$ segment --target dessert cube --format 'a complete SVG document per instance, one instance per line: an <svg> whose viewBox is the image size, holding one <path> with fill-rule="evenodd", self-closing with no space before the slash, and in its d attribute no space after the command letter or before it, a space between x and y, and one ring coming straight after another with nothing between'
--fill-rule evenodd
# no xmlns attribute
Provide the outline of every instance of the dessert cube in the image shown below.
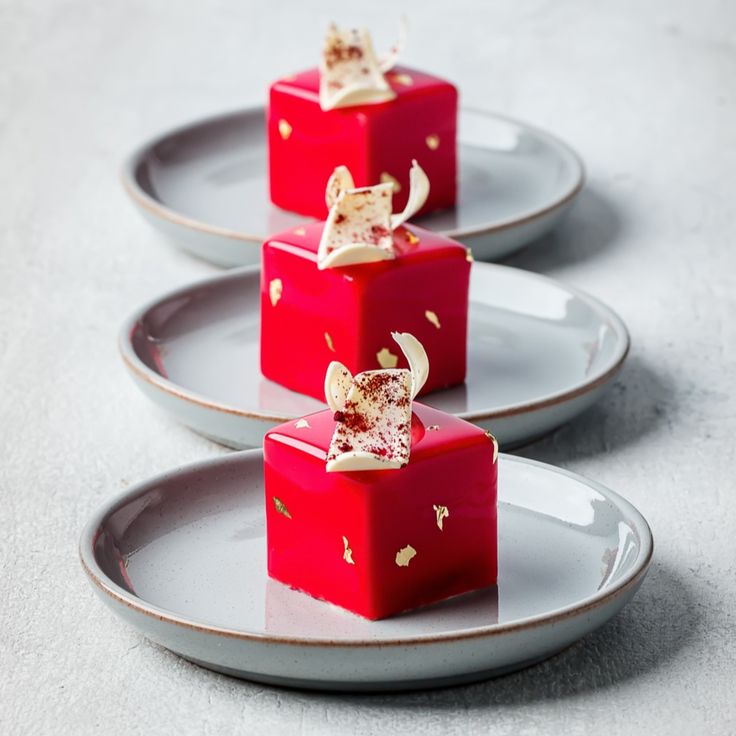
<svg viewBox="0 0 736 736"><path fill-rule="evenodd" d="M451 83L425 73L402 67L395 67L384 75L394 99L325 110L320 106L320 71L315 68L276 82L271 86L267 118L267 129L271 201L280 208L323 219L327 210L324 198L325 186L335 167L345 165L351 170L359 187L381 181L394 183L394 208L398 211L406 205L409 189L408 169L415 158L426 172L431 183L431 192L421 212L454 206L456 199L456 170L457 90Z"/></svg>
<svg viewBox="0 0 736 736"><path fill-rule="evenodd" d="M263 245L261 295L261 369L264 376L290 389L321 399L324 394L324 373L331 360L340 360L352 373L376 368L406 367L407 362L391 342L391 330L406 331L416 336L426 349L432 368L423 393L465 381L469 274L471 266L467 249L457 242L415 226L402 225L390 234L395 258L320 270L316 257L325 223L313 223L273 236Z"/></svg>
<svg viewBox="0 0 736 736"><path fill-rule="evenodd" d="M343 421L342 412L327 410L276 427L266 435L264 445L268 575L282 583L373 620L497 583L497 443L484 430L440 411L415 403L411 417L411 456L401 468L327 472L327 454L341 438L334 428ZM363 386L375 381L376 375L364 375Z"/></svg>

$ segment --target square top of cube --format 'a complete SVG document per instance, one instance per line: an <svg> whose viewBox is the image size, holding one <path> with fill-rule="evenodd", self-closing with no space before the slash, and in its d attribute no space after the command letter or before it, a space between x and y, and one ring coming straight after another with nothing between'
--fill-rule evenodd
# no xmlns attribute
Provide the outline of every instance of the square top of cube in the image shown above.
<svg viewBox="0 0 736 736"><path fill-rule="evenodd" d="M368 113L372 110L378 111L399 100L409 100L440 92L449 92L456 96L458 91L453 84L445 80L427 73L401 66L396 66L385 74L385 78L396 94L396 98L387 102L361 105L325 111L330 114L339 114L358 110L362 113ZM275 81L271 86L271 91L294 95L319 105L320 70L315 67Z"/></svg>
<svg viewBox="0 0 736 736"><path fill-rule="evenodd" d="M479 427L454 416L414 401L412 417L412 436L411 453L408 467L440 453L448 452L484 442L494 444L494 456L498 450L497 443L486 431ZM297 420L289 421L270 430L266 435L266 442L276 442L290 446L325 463L328 448L335 428L334 411L324 410ZM375 474L401 473L401 470L373 470L349 473L357 481L371 477Z"/></svg>
<svg viewBox="0 0 736 736"><path fill-rule="evenodd" d="M470 261L469 249L458 242L428 230L412 225L403 225L393 231L393 245L396 258L391 260L345 266L334 269L343 272L359 270L374 267L384 267L388 264L408 264L448 258ZM325 222L313 222L300 227L290 229L269 237L266 243L267 247L285 251L303 259L317 263L317 252Z"/></svg>

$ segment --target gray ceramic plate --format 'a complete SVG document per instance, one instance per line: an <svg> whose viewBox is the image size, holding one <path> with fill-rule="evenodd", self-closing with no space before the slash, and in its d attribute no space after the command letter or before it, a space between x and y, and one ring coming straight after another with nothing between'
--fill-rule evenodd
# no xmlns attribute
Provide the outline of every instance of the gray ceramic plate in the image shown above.
<svg viewBox="0 0 736 736"><path fill-rule="evenodd" d="M630 346L626 328L614 312L593 298L542 276L503 266L475 263L471 272L468 379L464 385L422 397L426 403L469 420L493 432L502 447L511 447L545 434L591 405L619 370ZM195 430L223 444L237 448L260 446L265 431L277 424L325 407L319 401L290 391L261 377L259 366L259 271L254 267L230 272L169 294L135 312L123 325L120 337L122 357L137 385L150 399Z"/></svg>
<svg viewBox="0 0 736 736"><path fill-rule="evenodd" d="M128 159L123 170L123 184L142 214L178 247L218 265L233 266L259 263L259 244L270 234L303 223L304 219L273 207L268 203L264 109L256 108L207 119L162 135L145 144ZM583 185L583 167L575 152L551 135L508 119L481 111L463 110L460 116L460 190L458 208L417 220L418 224L459 239L471 246L477 259L497 259L534 240L553 227L573 201Z"/></svg>
<svg viewBox="0 0 736 736"><path fill-rule="evenodd" d="M261 450L250 450L187 467L140 484L101 508L84 529L80 545L82 564L103 601L146 636L191 661L228 674L269 683L318 689L367 690L427 687L472 681L511 671L548 657L604 623L631 599L647 571L654 544L646 521L627 501L596 483L544 464L502 454L499 469L499 579L497 587L378 622L370 622L266 579Z"/></svg>

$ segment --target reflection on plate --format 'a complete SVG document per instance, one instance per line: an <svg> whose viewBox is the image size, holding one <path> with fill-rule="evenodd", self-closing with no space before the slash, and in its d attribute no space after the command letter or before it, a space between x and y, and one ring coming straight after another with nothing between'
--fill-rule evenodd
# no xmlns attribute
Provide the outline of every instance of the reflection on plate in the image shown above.
<svg viewBox="0 0 736 736"><path fill-rule="evenodd" d="M565 422L595 402L619 370L628 352L629 340L625 326L613 311L589 296L542 276L503 266L475 263L471 274L468 365L466 384L422 397L423 402L488 428L506 448L534 439ZM119 340L123 359L137 385L148 397L189 427L219 442L236 448L260 446L264 433L278 423L325 408L319 401L290 391L261 377L259 366L259 271L253 268L229 272L166 295L133 314L124 325Z"/></svg>
<svg viewBox="0 0 736 736"><path fill-rule="evenodd" d="M79 544L82 563L104 602L148 637L184 657L212 669L263 682L310 688L353 690L402 689L467 682L510 671L552 655L608 620L632 597L646 573L652 555L652 538L646 522L628 502L600 485L551 466L501 454L499 469L499 585L374 623L270 581L266 575L261 451L252 450L189 466L138 485L105 506L89 521Z"/></svg>
<svg viewBox="0 0 736 736"><path fill-rule="evenodd" d="M164 134L143 145L126 162L123 173L123 185L142 214L178 247L206 260L226 267L259 263L259 246L267 235L304 223L304 218L275 208L268 202L266 161L265 112L260 107L199 121ZM500 116L475 110L461 110L459 122L459 141L460 178L458 207L418 219L416 223L458 239L472 247L476 259L498 259L536 239L552 228L575 199L583 184L583 167L577 155L565 144L545 132Z"/></svg>

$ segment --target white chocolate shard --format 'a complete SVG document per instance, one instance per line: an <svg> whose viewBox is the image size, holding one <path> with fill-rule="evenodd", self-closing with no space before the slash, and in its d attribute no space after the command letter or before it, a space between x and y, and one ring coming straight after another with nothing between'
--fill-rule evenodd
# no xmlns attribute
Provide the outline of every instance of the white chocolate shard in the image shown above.
<svg viewBox="0 0 736 736"><path fill-rule="evenodd" d="M325 111L341 107L381 103L394 99L396 94L387 82L374 52L370 35L366 29L356 29L346 30L338 29L334 24L329 27L325 40L320 68L320 80L319 99L321 108Z"/></svg>
<svg viewBox="0 0 736 736"><path fill-rule="evenodd" d="M364 470L383 470L400 468L408 463L411 443L411 386L412 380L410 372L402 369L389 369L363 372L353 378L343 409L336 413L336 427L328 450L326 472L346 472Z"/></svg>
<svg viewBox="0 0 736 736"><path fill-rule="evenodd" d="M430 190L430 182L425 172L419 165L417 161L413 159L410 171L410 191L405 208L402 212L391 216L391 230L395 230L407 221L422 208L426 201Z"/></svg>
<svg viewBox="0 0 736 736"><path fill-rule="evenodd" d="M328 181L325 194L326 204L330 210L337 201L340 194L344 191L355 189L354 180L350 171L346 166L337 166L333 172Z"/></svg>
<svg viewBox="0 0 736 736"><path fill-rule="evenodd" d="M396 64L405 47L408 34L408 22L406 16L401 16L399 23L399 32L397 41L386 54L382 55L378 60L379 68L384 74L391 70Z"/></svg>
<svg viewBox="0 0 736 736"><path fill-rule="evenodd" d="M353 377L342 364L333 361L328 368L325 381L326 402L335 413L336 426L327 454L326 472L347 472L365 470L381 470L401 468L408 463L411 449L411 425L412 401L425 383L428 373L428 359L422 345L410 333L392 333L392 337L399 344L410 366L410 370L393 368L363 372Z"/></svg>
<svg viewBox="0 0 736 736"><path fill-rule="evenodd" d="M325 198L330 210L324 226L317 253L318 266L320 270L337 267L392 259L396 257L393 244L393 231L404 223L424 205L429 191L429 181L426 174L414 159L410 173L410 184L411 188L405 209L401 214L391 215L393 183L387 182L368 187L352 188L353 177L345 166L337 167L328 182Z"/></svg>
<svg viewBox="0 0 736 736"><path fill-rule="evenodd" d="M391 228L391 184L380 184L376 186L345 190L340 193L330 211L324 227L318 249L318 269L322 269L357 263L391 259L395 258Z"/></svg>
<svg viewBox="0 0 736 736"><path fill-rule="evenodd" d="M339 361L332 361L329 365L325 377L325 394L326 402L332 411L342 411L344 407L353 379L351 372Z"/></svg>
<svg viewBox="0 0 736 736"><path fill-rule="evenodd" d="M423 346L414 336L409 333L401 333L393 332L392 337L401 349L409 364L412 379L411 386L411 398L414 399L418 394L426 382L429 371L428 357Z"/></svg>

